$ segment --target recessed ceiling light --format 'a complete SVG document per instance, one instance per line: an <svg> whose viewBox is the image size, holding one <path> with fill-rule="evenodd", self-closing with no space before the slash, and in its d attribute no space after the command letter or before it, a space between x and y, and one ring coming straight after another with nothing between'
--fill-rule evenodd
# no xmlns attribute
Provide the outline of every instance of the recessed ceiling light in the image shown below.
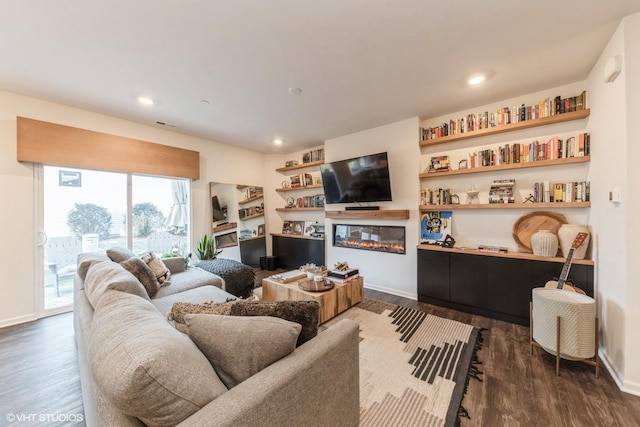
<svg viewBox="0 0 640 427"><path fill-rule="evenodd" d="M282 145L283 141L282 139L274 139L273 142L276 145Z"/></svg>
<svg viewBox="0 0 640 427"><path fill-rule="evenodd" d="M300 95L302 91L302 89L298 87L290 87L288 90L290 94L295 95Z"/></svg>
<svg viewBox="0 0 640 427"><path fill-rule="evenodd" d="M149 97L142 96L138 97L138 99L139 102L145 105L151 105L155 104L155 101L151 98Z"/></svg>
<svg viewBox="0 0 640 427"><path fill-rule="evenodd" d="M485 81L486 77L484 74L478 74L471 76L468 80L468 84L474 86L472 85L477 85Z"/></svg>

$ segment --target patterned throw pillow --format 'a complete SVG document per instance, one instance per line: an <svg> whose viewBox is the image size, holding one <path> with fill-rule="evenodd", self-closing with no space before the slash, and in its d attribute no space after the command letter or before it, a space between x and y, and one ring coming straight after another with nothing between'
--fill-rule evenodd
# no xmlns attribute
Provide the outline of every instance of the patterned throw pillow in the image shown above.
<svg viewBox="0 0 640 427"><path fill-rule="evenodd" d="M177 330L184 331L185 318L186 314L215 314L231 316L272 316L300 324L302 328L298 338L296 346L300 346L316 336L318 332L320 305L317 301L292 301L270 302L261 301L251 302L238 300L229 302L221 303L206 302L202 304L197 304L181 302L174 303L167 315L167 319L175 321Z"/></svg>
<svg viewBox="0 0 640 427"><path fill-rule="evenodd" d="M149 266L156 276L158 282L160 287L166 286L170 284L170 271L162 261L158 255L152 252L145 252L140 258Z"/></svg>
<svg viewBox="0 0 640 427"><path fill-rule="evenodd" d="M160 287L155 274L151 269L141 258L136 257L132 257L127 260L120 263L123 268L133 274L140 282L143 285L149 296L151 298L155 295Z"/></svg>

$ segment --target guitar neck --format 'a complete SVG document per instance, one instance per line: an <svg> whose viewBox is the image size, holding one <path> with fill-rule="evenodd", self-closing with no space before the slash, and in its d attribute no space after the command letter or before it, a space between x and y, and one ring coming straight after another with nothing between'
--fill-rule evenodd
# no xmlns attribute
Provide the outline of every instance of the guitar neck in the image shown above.
<svg viewBox="0 0 640 427"><path fill-rule="evenodd" d="M568 253L567 258L562 270L559 278L557 287L561 290L568 277L572 261L573 254L575 249L571 248Z"/></svg>

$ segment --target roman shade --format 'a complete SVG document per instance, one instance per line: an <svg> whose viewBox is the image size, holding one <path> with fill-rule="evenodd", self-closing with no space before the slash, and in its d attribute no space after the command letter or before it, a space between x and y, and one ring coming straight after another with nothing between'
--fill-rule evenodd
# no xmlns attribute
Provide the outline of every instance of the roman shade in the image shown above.
<svg viewBox="0 0 640 427"><path fill-rule="evenodd" d="M199 179L199 152L125 137L77 128L21 117L17 117L17 160L21 162L29 162L69 167L132 173L191 179Z"/></svg>

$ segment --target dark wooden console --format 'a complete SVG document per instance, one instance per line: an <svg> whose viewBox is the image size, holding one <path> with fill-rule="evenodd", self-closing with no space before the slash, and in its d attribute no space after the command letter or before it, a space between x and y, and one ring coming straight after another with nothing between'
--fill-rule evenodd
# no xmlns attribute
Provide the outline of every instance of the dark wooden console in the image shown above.
<svg viewBox="0 0 640 427"><path fill-rule="evenodd" d="M554 258L550 261L530 255L524 257L495 255L474 251L448 250L439 247L432 249L418 248L418 300L470 313L524 325L529 325L529 304L533 288L542 286L554 277L559 276L563 265L560 258ZM586 260L579 263L573 263L568 278L592 297L594 289L594 269L593 262Z"/></svg>

